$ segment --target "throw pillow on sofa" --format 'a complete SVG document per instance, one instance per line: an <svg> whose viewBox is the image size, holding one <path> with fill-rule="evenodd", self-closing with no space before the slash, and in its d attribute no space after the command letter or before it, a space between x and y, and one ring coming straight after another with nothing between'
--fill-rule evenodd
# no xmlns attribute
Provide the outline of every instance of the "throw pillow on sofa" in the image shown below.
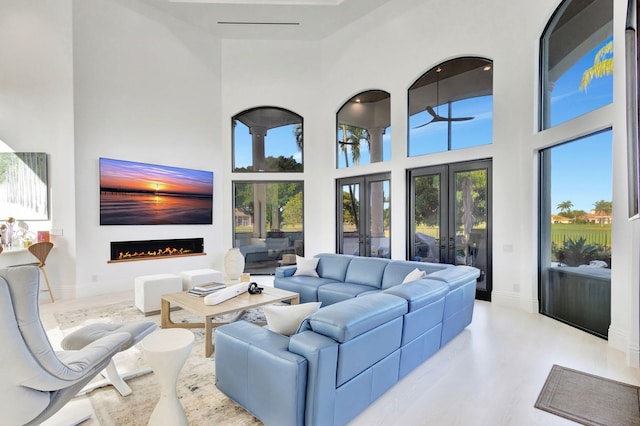
<svg viewBox="0 0 640 426"><path fill-rule="evenodd" d="M426 272L418 269L419 268L416 268L408 274L407 275L404 279L402 283L402 284L417 280L426 277Z"/></svg>
<svg viewBox="0 0 640 426"><path fill-rule="evenodd" d="M311 302L302 304L286 306L272 305L264 306L263 311L265 315L269 329L277 333L289 336L295 333L304 319L309 315L315 312L320 308L321 302Z"/></svg>
<svg viewBox="0 0 640 426"><path fill-rule="evenodd" d="M293 275L296 276L306 276L319 277L316 271L317 266L320 258L309 258L309 259L298 256L296 256L296 262L297 268Z"/></svg>

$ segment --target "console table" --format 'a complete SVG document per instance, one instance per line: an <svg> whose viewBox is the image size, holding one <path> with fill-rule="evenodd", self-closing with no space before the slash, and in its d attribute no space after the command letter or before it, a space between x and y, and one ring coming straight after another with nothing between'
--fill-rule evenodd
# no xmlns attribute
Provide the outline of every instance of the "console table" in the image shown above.
<svg viewBox="0 0 640 426"><path fill-rule="evenodd" d="M34 263L35 259L33 257L26 248L18 247L13 247L9 248L4 248L0 255L0 268L4 268L17 265L30 263Z"/></svg>

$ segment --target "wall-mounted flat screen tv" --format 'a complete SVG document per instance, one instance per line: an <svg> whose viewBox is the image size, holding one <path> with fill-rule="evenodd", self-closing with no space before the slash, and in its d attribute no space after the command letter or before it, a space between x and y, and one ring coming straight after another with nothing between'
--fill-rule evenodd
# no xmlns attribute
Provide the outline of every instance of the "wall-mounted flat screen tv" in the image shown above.
<svg viewBox="0 0 640 426"><path fill-rule="evenodd" d="M150 225L173 224L212 224L213 194L213 172L103 158L99 158L100 178L100 225Z"/></svg>
<svg viewBox="0 0 640 426"><path fill-rule="evenodd" d="M48 190L47 167L47 154L40 152L1 152L0 157L0 216L0 220L6 220L11 217L17 220L48 220Z"/></svg>

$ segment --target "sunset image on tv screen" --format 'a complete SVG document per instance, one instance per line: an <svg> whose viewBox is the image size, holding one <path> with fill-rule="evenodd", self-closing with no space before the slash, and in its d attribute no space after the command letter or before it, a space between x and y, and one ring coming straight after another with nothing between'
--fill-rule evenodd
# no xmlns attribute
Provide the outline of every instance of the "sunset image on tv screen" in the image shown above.
<svg viewBox="0 0 640 426"><path fill-rule="evenodd" d="M170 224L211 224L213 204L213 172L149 164L104 158L100 158L100 225L147 225Z"/></svg>

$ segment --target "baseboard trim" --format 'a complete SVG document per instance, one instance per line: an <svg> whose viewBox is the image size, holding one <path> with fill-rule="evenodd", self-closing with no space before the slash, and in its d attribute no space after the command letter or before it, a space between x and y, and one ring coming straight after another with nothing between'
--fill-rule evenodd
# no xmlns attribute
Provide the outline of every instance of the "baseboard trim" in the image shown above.
<svg viewBox="0 0 640 426"><path fill-rule="evenodd" d="M621 329L614 326L610 325L608 331L608 340L609 346L624 352L627 352L628 339L626 333Z"/></svg>
<svg viewBox="0 0 640 426"><path fill-rule="evenodd" d="M525 311L529 313L538 313L538 301L535 299L522 299L519 293L492 291L492 303L495 303L496 305L520 309Z"/></svg>
<svg viewBox="0 0 640 426"><path fill-rule="evenodd" d="M631 344L626 352L627 358L627 365L634 368L640 368L640 348L637 346L631 346Z"/></svg>

